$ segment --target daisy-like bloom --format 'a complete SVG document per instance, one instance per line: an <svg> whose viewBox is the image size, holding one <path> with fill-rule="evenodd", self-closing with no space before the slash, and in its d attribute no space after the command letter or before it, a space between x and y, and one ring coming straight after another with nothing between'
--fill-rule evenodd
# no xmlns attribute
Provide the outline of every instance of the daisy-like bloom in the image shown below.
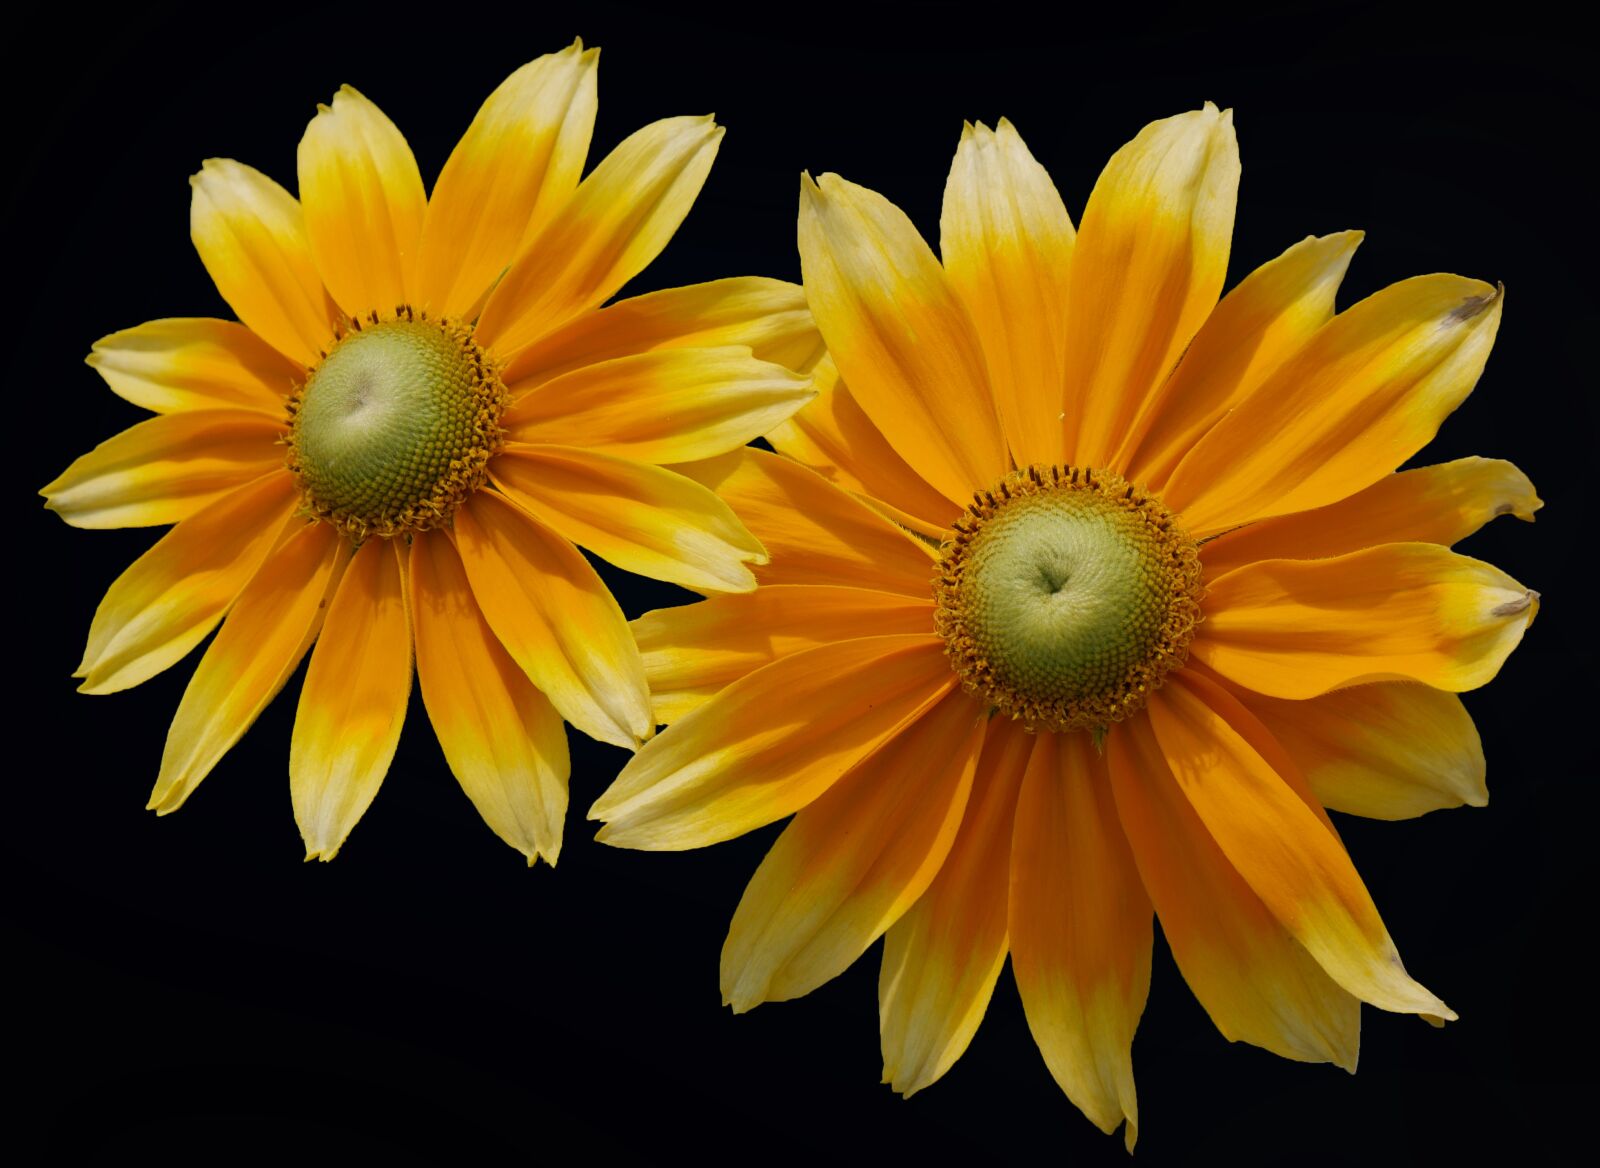
<svg viewBox="0 0 1600 1168"><path fill-rule="evenodd" d="M812 397L809 378L791 371L820 348L798 286L741 278L654 293L600 307L664 247L688 211L710 169L723 131L708 117L666 118L633 134L582 178L596 111L596 52L577 44L518 69L487 99L428 195L407 142L375 105L347 86L311 122L298 148L299 201L256 169L211 159L192 180L191 234L203 264L239 320L162 319L103 338L89 359L115 393L157 414L96 447L41 492L67 523L90 528L176 524L113 583L94 616L79 675L84 693L123 691L170 667L222 624L194 673L172 722L149 807L163 814L178 809L312 650L288 755L293 807L309 856L331 860L376 794L396 749L414 674L449 766L492 830L529 859L557 860L567 799L568 759L563 719L597 739L631 748L653 732L642 660L619 607L576 544L627 570L702 590L750 590L764 549L710 489L661 465L726 453L775 425Z"/></svg>
<svg viewBox="0 0 1600 1168"><path fill-rule="evenodd" d="M1477 458L1397 472L1475 385L1496 333L1504 296L1493 286L1447 274L1410 278L1334 315L1334 294L1360 236L1348 232L1300 241L1221 298L1240 170L1231 117L1209 106L1147 126L1102 172L1076 232L1056 189L1009 123L964 130L944 195L940 262L893 203L835 176L803 180L798 233L806 295L829 351L818 400L769 435L780 455L745 449L689 471L728 500L771 553L757 591L648 614L635 623L664 731L640 750L593 809L608 843L642 849L698 848L794 815L743 894L722 953L722 993L735 1011L804 994L836 975L885 935L879 1002L885 1080L907 1095L944 1075L972 1038L1008 954L1033 1036L1061 1089L1104 1131L1138 1129L1130 1046L1148 991L1154 916L1190 986L1224 1035L1296 1059L1356 1067L1360 1002L1443 1021L1453 1012L1409 976L1325 809L1392 819L1485 799L1480 743L1456 693L1488 682L1533 620L1537 597L1511 577L1448 548L1496 514L1531 518L1539 499L1509 463Z"/></svg>

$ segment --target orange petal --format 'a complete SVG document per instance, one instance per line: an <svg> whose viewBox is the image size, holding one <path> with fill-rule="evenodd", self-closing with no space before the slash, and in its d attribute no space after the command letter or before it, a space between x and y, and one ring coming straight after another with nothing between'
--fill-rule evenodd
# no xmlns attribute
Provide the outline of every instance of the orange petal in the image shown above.
<svg viewBox="0 0 1600 1168"><path fill-rule="evenodd" d="M710 117L677 117L654 122L626 138L582 182L572 197L528 244L492 292L478 325L478 336L505 359L579 313L602 304L657 256L683 221L707 177L723 133Z"/></svg>
<svg viewBox="0 0 1600 1168"><path fill-rule="evenodd" d="M1152 936L1152 909L1117 820L1107 773L1087 734L1040 735L1028 764L1017 804L1011 854L1009 928L1012 963L1030 1029L1056 1081L1082 1112L1108 1135L1126 1118L1125 1142L1130 1153L1137 1138L1138 1116L1131 1060L1131 1044L1149 989Z"/></svg>
<svg viewBox="0 0 1600 1168"><path fill-rule="evenodd" d="M941 250L946 276L968 309L980 338L1005 436L1016 464L1063 462L1060 438L1067 294L1075 240L1074 226L1048 173L1036 162L1012 124L1003 117L993 132L982 123L965 125L945 189L941 219Z"/></svg>
<svg viewBox="0 0 1600 1168"><path fill-rule="evenodd" d="M509 443L490 466L495 484L560 535L625 570L703 591L748 591L756 586L747 564L767 558L762 547L721 499L697 482L674 471L570 447Z"/></svg>
<svg viewBox="0 0 1600 1168"><path fill-rule="evenodd" d="M933 632L933 603L894 594L832 585L767 585L749 593L715 596L694 604L649 612L632 623L648 679L655 721L670 724L709 699L727 685L780 658L824 644L871 636Z"/></svg>
<svg viewBox="0 0 1600 1168"><path fill-rule="evenodd" d="M766 435L776 452L800 462L846 490L858 493L864 502L912 530L935 539L942 539L960 510L908 466L864 412L840 377L833 359L827 355L812 370L816 399Z"/></svg>
<svg viewBox="0 0 1600 1168"><path fill-rule="evenodd" d="M427 199L415 159L401 132L381 110L352 87L345 85L309 124L298 147L298 179L307 232L322 280L345 313L354 318L375 310L384 315L414 300L420 290L416 274Z"/></svg>
<svg viewBox="0 0 1600 1168"><path fill-rule="evenodd" d="M522 241L546 223L577 187L588 151L597 109L596 78L599 49L583 50L581 40L558 53L546 54L516 70L486 99L440 173L427 208L417 276L422 304L438 314L466 320L519 251Z"/></svg>
<svg viewBox="0 0 1600 1168"><path fill-rule="evenodd" d="M755 358L803 371L810 368L822 353L822 343L799 285L762 277L736 277L644 294L577 317L519 352L502 375L513 396L555 377L592 364L659 349L719 347L733 345L749 347Z"/></svg>
<svg viewBox="0 0 1600 1168"><path fill-rule="evenodd" d="M302 525L274 551L240 594L219 634L209 647L186 688L168 732L159 775L147 807L163 815L177 810L282 688L317 635L326 606L347 556L349 545L327 524Z"/></svg>
<svg viewBox="0 0 1600 1168"><path fill-rule="evenodd" d="M191 180L191 237L203 263L221 295L250 330L290 360L303 367L313 365L332 341L339 313L318 275L300 205L286 190L256 170L231 160L209 159Z"/></svg>
<svg viewBox="0 0 1600 1168"><path fill-rule="evenodd" d="M799 241L806 296L828 348L863 409L905 461L947 498L963 506L974 490L993 484L1010 466L989 386L982 349L970 319L933 254L904 213L880 195L832 175L823 175L818 186L806 175L801 187Z"/></svg>
<svg viewBox="0 0 1600 1168"><path fill-rule="evenodd" d="M1223 298L1202 324L1176 368L1149 399L1120 444L1111 464L1129 477L1159 491L1178 462L1212 426L1248 396L1334 315L1335 296L1363 233L1348 231L1321 237L1309 237L1254 270Z"/></svg>
<svg viewBox="0 0 1600 1168"><path fill-rule="evenodd" d="M409 562L411 611L418 678L426 709L450 769L489 827L503 840L525 856L530 867L541 857L554 866L560 851L568 793L569 758L562 720L547 698L536 689L498 641L476 606L461 560L447 535L433 531L413 539Z"/></svg>
<svg viewBox="0 0 1600 1168"><path fill-rule="evenodd" d="M377 794L397 748L412 686L413 660L399 542L371 538L355 554L338 584L312 656L301 692L291 740L289 768L293 810L306 847L306 859L332 860Z"/></svg>
<svg viewBox="0 0 1600 1168"><path fill-rule="evenodd" d="M1084 209L1074 253L1066 317L1063 440L1068 461L1080 466L1104 467L1214 307L1223 287L1231 241L1240 167L1231 111L1220 112L1210 102L1202 109L1151 123L1108 161Z"/></svg>
<svg viewBox="0 0 1600 1168"><path fill-rule="evenodd" d="M956 685L937 636L893 635L840 642L793 654L742 678L645 744L591 809L588 817L607 821L597 838L615 846L657 850L683 850L729 839L790 814L812 802L840 778L912 725Z"/></svg>
<svg viewBox="0 0 1600 1168"><path fill-rule="evenodd" d="M1226 533L1204 545L1201 552L1208 572L1217 576L1243 564L1266 558L1302 559L1332 557L1381 544L1417 541L1451 546L1499 515L1512 514L1530 523L1542 503L1528 478L1512 464L1503 460L1469 457L1446 463L1398 472L1343 500L1306 512L1272 518Z"/></svg>
<svg viewBox="0 0 1600 1168"><path fill-rule="evenodd" d="M496 492L486 491L471 497L457 512L453 532L477 605L504 648L565 718L590 736L631 750L652 733L648 686L639 652L620 607L588 561L571 544Z"/></svg>
<svg viewBox="0 0 1600 1168"><path fill-rule="evenodd" d="M938 1080L964 1052L983 1017L1008 951L1007 909L1012 828L1018 792L1035 737L1024 732L1018 722L990 720L965 813L952 848L927 891L886 933L879 987L879 1011L885 1082L907 1097Z"/></svg>
<svg viewBox="0 0 1600 1168"><path fill-rule="evenodd" d="M894 739L796 814L749 882L733 918L720 960L723 1002L739 1014L765 1001L787 1000L806 994L844 971L921 896L945 860L963 817L987 720L984 709L961 692L951 692L914 727Z"/></svg>
<svg viewBox="0 0 1600 1168"><path fill-rule="evenodd" d="M1483 748L1471 718L1458 697L1416 683L1398 682L1354 686L1302 701L1275 699L1241 689L1234 694L1263 723L1298 765L1319 802L1335 810L1386 820L1409 818L1440 808L1487 804Z"/></svg>
<svg viewBox="0 0 1600 1168"><path fill-rule="evenodd" d="M1444 418L1469 394L1485 364L1499 324L1504 295L1488 284L1449 275L1415 277L1388 287L1335 317L1201 438L1173 472L1161 495L1193 535L1204 536L1272 516L1304 511L1338 501L1379 481L1430 441Z"/></svg>
<svg viewBox="0 0 1600 1168"><path fill-rule="evenodd" d="M1189 671L1169 677L1169 684L1152 696L1148 708L1155 737L1178 786L1224 855L1276 918L1338 984L1357 997L1382 1009L1454 1020L1455 1015L1444 1003L1409 977L1365 887L1339 840L1280 771L1239 730L1237 705L1223 691Z"/></svg>
<svg viewBox="0 0 1600 1168"><path fill-rule="evenodd" d="M280 421L286 416L286 397L305 376L305 368L289 360L242 325L229 321L200 318L171 318L152 321L105 336L95 343L87 360L118 396L156 413L227 408L257 411Z"/></svg>
<svg viewBox="0 0 1600 1168"><path fill-rule="evenodd" d="M755 449L742 449L719 458L674 468L717 492L767 550L768 561L755 570L761 584L834 584L899 593L924 599L930 597L936 551L810 470L790 460Z"/></svg>
<svg viewBox="0 0 1600 1168"><path fill-rule="evenodd" d="M282 423L250 411L228 409L185 412L148 419L99 444L39 492L47 498L46 506L68 523L81 528L111 528L170 524L185 519L225 494L283 465Z"/></svg>
<svg viewBox="0 0 1600 1168"><path fill-rule="evenodd" d="M79 690L88 693L112 693L141 683L178 661L213 629L279 539L299 500L290 474L279 469L233 491L177 525L117 578L95 612L82 662L74 675L85 679Z"/></svg>
<svg viewBox="0 0 1600 1168"><path fill-rule="evenodd" d="M783 422L815 396L809 377L754 358L748 348L727 346L716 348L681 348L642 353L587 366L545 383L516 399L501 420L511 439L521 442L579 446L622 458L658 464L706 459L734 450Z"/></svg>
<svg viewBox="0 0 1600 1168"><path fill-rule="evenodd" d="M1230 1041L1244 1041L1297 1061L1331 1062L1354 1073L1359 1046L1359 1000L1335 983L1305 948L1278 921L1222 851L1190 804L1168 765L1147 718L1134 717L1109 734L1107 759L1119 818L1179 969L1220 1032Z"/></svg>
<svg viewBox="0 0 1600 1168"><path fill-rule="evenodd" d="M1274 697L1302 699L1365 682L1411 680L1454 692L1476 688L1491 680L1536 616L1538 595L1488 564L1430 543L1386 544L1325 560L1267 560L1248 564L1208 583L1204 619L1190 648L1191 655L1233 682Z"/></svg>

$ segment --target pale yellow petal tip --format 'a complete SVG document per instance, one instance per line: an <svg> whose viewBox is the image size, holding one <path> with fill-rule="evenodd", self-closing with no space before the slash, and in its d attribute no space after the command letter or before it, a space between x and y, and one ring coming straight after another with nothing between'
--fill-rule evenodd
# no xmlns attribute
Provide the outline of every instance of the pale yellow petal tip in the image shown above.
<svg viewBox="0 0 1600 1168"><path fill-rule="evenodd" d="M1490 610L1490 615L1497 617L1514 617L1526 613L1526 626L1531 627L1540 607L1541 593L1531 589L1525 589L1522 596L1500 603Z"/></svg>
<svg viewBox="0 0 1600 1168"><path fill-rule="evenodd" d="M1132 1155L1137 1141L1138 1133L1137 1122L1129 1117L1124 1126L1124 1143L1127 1154Z"/></svg>
<svg viewBox="0 0 1600 1168"><path fill-rule="evenodd" d="M1441 1009L1439 1013L1420 1013L1419 1016L1432 1027L1442 1029L1447 1022L1458 1021L1458 1015L1440 1002Z"/></svg>

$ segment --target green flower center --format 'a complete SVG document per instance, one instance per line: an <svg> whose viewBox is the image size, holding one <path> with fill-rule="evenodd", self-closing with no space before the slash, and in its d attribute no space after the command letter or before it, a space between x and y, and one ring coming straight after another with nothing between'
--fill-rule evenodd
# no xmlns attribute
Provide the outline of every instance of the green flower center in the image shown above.
<svg viewBox="0 0 1600 1168"><path fill-rule="evenodd" d="M1196 546L1160 502L1113 474L1067 467L1029 467L983 493L954 526L954 537L944 545L934 586L938 625L950 658L965 687L1010 716L1049 730L1101 729L1141 708L1168 671L1183 663L1199 615L1200 567Z"/></svg>
<svg viewBox="0 0 1600 1168"><path fill-rule="evenodd" d="M503 441L499 420L506 396L495 369L467 328L403 310L397 319L351 324L292 400L288 466L297 478L307 510L358 540L374 535L388 537L445 525L461 501L485 483L487 463Z"/></svg>

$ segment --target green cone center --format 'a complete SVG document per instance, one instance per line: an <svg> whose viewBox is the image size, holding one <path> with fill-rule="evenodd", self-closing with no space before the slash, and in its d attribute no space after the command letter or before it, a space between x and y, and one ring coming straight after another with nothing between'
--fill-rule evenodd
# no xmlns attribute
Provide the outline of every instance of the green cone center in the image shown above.
<svg viewBox="0 0 1600 1168"><path fill-rule="evenodd" d="M310 510L359 538L372 534L386 536L442 525L465 496L482 485L488 458L498 446L503 390L485 357L464 328L424 319L399 319L369 324L344 336L311 375L293 403L290 461Z"/></svg>
<svg viewBox="0 0 1600 1168"><path fill-rule="evenodd" d="M1052 730L1103 727L1138 708L1168 670L1181 662L1198 613L1199 566L1193 545L1158 502L1113 475L1077 473L1070 468L1036 468L1014 475L982 497L956 527L956 536L945 548L936 595L940 604L939 623L955 667L968 685L1006 713Z"/></svg>

